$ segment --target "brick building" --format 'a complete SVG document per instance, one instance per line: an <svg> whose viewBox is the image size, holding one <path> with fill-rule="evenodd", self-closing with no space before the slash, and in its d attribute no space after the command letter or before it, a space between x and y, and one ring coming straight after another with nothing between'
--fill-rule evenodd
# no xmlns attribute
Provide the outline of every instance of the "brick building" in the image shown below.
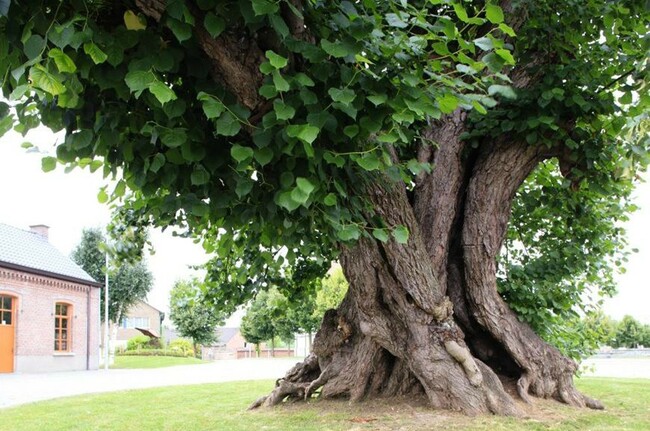
<svg viewBox="0 0 650 431"><path fill-rule="evenodd" d="M216 329L217 335L217 339L213 345L207 346L202 346L202 359L207 360L230 359L238 359L238 351L244 351L248 346L248 345L242 335L239 328L227 327L220 327Z"/></svg>
<svg viewBox="0 0 650 431"><path fill-rule="evenodd" d="M38 372L97 369L99 362L99 296L101 284L97 283L82 269L48 242L48 227L41 225L31 227L31 231L26 231L0 223L0 373L15 372Z"/></svg>
<svg viewBox="0 0 650 431"><path fill-rule="evenodd" d="M140 329L145 330L147 333L156 337L161 337L161 323L164 318L164 313L144 301L139 301L130 307L121 321L117 331L116 342L116 347L125 347L128 340L143 333Z"/></svg>

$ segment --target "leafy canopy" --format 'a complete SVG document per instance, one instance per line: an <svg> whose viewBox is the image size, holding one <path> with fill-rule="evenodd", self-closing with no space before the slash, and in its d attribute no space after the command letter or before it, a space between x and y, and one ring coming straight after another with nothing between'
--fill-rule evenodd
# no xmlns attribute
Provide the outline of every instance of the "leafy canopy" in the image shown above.
<svg viewBox="0 0 650 431"><path fill-rule="evenodd" d="M292 277L323 276L340 243L366 236L405 243L410 235L406 227L386 225L363 198L363 185L381 173L412 187L415 176L433 168L416 160L418 145L434 145L423 132L428 123L458 109L470 112L473 128L466 138L474 145L505 133L537 145L565 145L569 180L555 185L564 189L589 182L590 199L627 190L639 167L647 164L648 134L637 133L647 121L648 11L640 1L519 1L506 13L495 2L438 0L402 1L306 1L300 11L289 1L169 1L157 20L116 2L15 1L0 13L0 72L3 94L11 103L0 102L0 135L12 127L23 133L40 123L67 133L54 158L44 158L43 167L49 170L60 164L98 169L118 180L113 188L100 191L99 200L124 203L131 222L177 225L202 238L205 250L218 255L210 264L211 301L230 311L260 290L277 283L290 297L297 290L310 290L305 283L279 284L282 265L293 264ZM226 42L236 34L244 53L254 41L260 48L259 81L243 83L259 90L254 94L238 94L211 73L210 60L202 48L206 36ZM618 244L563 251L575 259L593 252L593 261L559 273L569 278L581 274L591 281L599 258L619 251ZM503 295L522 300L535 288L520 289L538 263L535 258L510 260L523 268ZM516 63L542 74L539 84L527 89L513 89L506 74ZM593 205L597 216L611 221L630 207ZM553 298L544 291L544 305L554 313L577 295ZM517 227L532 232L543 223L515 214ZM506 23L523 21L517 33ZM553 206L566 215L574 206ZM289 24L305 19L299 32ZM608 227L608 237L618 235Z"/></svg>

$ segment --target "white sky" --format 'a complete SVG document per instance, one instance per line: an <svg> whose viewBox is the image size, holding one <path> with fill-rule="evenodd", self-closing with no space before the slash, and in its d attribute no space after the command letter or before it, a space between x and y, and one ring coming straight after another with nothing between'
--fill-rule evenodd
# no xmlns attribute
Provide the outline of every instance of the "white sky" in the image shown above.
<svg viewBox="0 0 650 431"><path fill-rule="evenodd" d="M32 142L43 150L52 150L58 138L43 127L24 138L11 131L0 139L0 222L27 230L32 224L45 224L50 226L49 241L67 256L79 242L82 229L86 227L104 227L110 217L108 207L98 202L96 197L100 187L105 184L100 170L93 174L86 170L77 169L66 175L61 165L53 172L43 173L41 169L41 154L28 152L19 145L25 141ZM636 190L637 204L642 208L632 216L627 228L631 248L639 248L639 253L631 255L627 268L627 273L619 277L619 294L605 303L605 312L617 320L627 313L646 323L650 323L650 286L648 282L650 258L650 183L644 183ZM169 292L175 280L188 277L194 273L187 266L204 263L207 258L201 246L188 239L172 237L170 233L153 230L150 235L157 253L147 258L148 266L155 278L155 284L147 300L156 308L168 313ZM228 321L225 325L236 325L240 317Z"/></svg>

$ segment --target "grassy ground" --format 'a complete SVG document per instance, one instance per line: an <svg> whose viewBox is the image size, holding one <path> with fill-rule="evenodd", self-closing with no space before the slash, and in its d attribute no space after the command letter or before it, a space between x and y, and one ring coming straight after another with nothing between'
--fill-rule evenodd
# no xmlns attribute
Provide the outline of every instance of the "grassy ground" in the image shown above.
<svg viewBox="0 0 650 431"><path fill-rule="evenodd" d="M196 358L168 357L170 356L115 356L115 363L110 368L130 369L153 368L157 368L181 365L192 365L206 362Z"/></svg>
<svg viewBox="0 0 650 431"><path fill-rule="evenodd" d="M273 385L272 381L242 382L152 389L87 396L81 396L0 410L0 429L4 431L77 430L202 430L236 431L241 430L289 431L388 430L482 430L489 431L512 430L650 430L650 380L636 380L583 378L579 383L580 388L591 395L600 398L607 406L607 410L599 412L574 409L549 401L537 401L523 418L507 418L491 416L466 417L459 414L431 411L423 407L412 407L400 402L377 402L355 405L342 401L315 402L249 412L245 410L248 404L257 397L266 393Z"/></svg>

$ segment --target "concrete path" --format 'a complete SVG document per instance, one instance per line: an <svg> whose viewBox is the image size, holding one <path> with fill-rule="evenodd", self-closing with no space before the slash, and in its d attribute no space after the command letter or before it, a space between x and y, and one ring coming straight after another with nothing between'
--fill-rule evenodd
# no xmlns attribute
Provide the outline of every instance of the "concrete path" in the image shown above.
<svg viewBox="0 0 650 431"><path fill-rule="evenodd" d="M75 395L166 386L224 382L230 381L272 379L278 378L300 360L293 358L289 359L258 359L224 360L203 364L178 366L153 369L124 369L28 374L0 374L0 408L44 400Z"/></svg>

